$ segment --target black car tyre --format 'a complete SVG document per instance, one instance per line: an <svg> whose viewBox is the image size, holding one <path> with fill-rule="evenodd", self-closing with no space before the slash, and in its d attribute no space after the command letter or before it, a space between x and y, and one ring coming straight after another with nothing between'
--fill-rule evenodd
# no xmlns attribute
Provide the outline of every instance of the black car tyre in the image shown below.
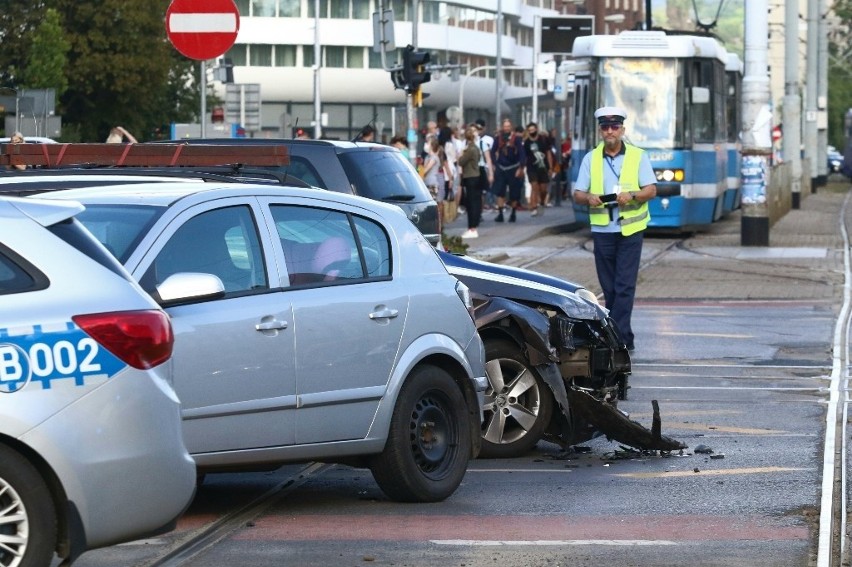
<svg viewBox="0 0 852 567"><path fill-rule="evenodd" d="M0 567L40 567L50 564L57 540L57 528L55 508L49 492L39 472L26 460L17 453L6 447L0 445Z"/></svg>
<svg viewBox="0 0 852 567"><path fill-rule="evenodd" d="M485 394L484 420L482 428L482 447L479 456L487 458L508 458L521 456L531 450L540 439L551 419L554 404L552 395L548 387L514 342L501 339L490 339L485 342L486 356L486 368L489 384Z"/></svg>
<svg viewBox="0 0 852 567"><path fill-rule="evenodd" d="M471 441L465 400L459 387L446 371L431 365L421 365L414 370L403 385L392 416L388 438L384 451L371 460L370 469L381 490L392 500L404 502L434 502L446 499L456 490L465 474L471 451Z"/></svg>

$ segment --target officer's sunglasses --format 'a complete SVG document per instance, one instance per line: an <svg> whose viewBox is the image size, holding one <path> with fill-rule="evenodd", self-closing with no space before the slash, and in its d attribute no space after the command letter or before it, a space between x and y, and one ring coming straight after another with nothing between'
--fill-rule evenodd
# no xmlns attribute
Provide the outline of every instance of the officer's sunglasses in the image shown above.
<svg viewBox="0 0 852 567"><path fill-rule="evenodd" d="M621 128L621 124L601 124L600 126L600 130L603 131L616 131L620 129Z"/></svg>

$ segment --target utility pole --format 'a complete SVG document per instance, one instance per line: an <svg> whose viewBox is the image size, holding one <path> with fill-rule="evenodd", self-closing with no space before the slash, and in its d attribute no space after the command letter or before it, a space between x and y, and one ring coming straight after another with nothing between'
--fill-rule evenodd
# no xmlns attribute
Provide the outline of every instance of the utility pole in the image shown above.
<svg viewBox="0 0 852 567"><path fill-rule="evenodd" d="M816 158L818 169L818 178L820 187L826 185L828 177L827 152L828 139L827 134L828 121L827 112L828 78L828 23L826 17L829 9L828 0L820 0L815 2L818 6L818 51L816 68L818 76L817 85L817 135ZM816 191L814 186L811 191Z"/></svg>
<svg viewBox="0 0 852 567"><path fill-rule="evenodd" d="M313 68L314 80L314 120L315 124L314 133L314 138L319 139L322 135L321 113L320 84L321 52L319 37L320 9L320 0L314 0L314 9L315 13L314 24L314 64Z"/></svg>
<svg viewBox="0 0 852 567"><path fill-rule="evenodd" d="M769 184L770 162L772 152L770 131L771 113L769 109L770 95L767 56L768 15L767 0L745 0L745 75L743 81L743 118L741 179L742 197L741 244L745 246L769 246L769 222L767 198L767 188Z"/></svg>
<svg viewBox="0 0 852 567"><path fill-rule="evenodd" d="M791 180L791 205L793 209L800 209L802 168L801 157L801 99L799 93L799 49L798 2L788 1L785 6L785 95L783 105L783 159L789 164Z"/></svg>
<svg viewBox="0 0 852 567"><path fill-rule="evenodd" d="M496 42L496 65L495 76L496 94L495 99L496 103L495 114L495 129L499 129L501 122L502 100L501 94L502 94L502 27L503 18L502 5L502 0L497 0L497 12L495 24Z"/></svg>
<svg viewBox="0 0 852 567"><path fill-rule="evenodd" d="M818 63L818 45L819 41L818 34L819 2L812 0L808 2L807 24L806 61L804 144L805 156L809 162L809 172L813 192L817 185L818 168L817 139L817 101L818 73L817 69Z"/></svg>

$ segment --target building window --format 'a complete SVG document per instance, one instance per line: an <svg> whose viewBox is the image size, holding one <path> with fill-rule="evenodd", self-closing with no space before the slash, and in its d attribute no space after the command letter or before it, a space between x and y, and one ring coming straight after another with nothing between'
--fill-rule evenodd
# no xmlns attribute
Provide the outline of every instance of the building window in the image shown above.
<svg viewBox="0 0 852 567"><path fill-rule="evenodd" d="M345 48L340 46L327 46L323 47L324 59L324 66L331 68L341 68L345 67Z"/></svg>
<svg viewBox="0 0 852 567"><path fill-rule="evenodd" d="M371 0L352 0L352 19L371 19L371 10L370 12L371 4Z"/></svg>
<svg viewBox="0 0 852 567"><path fill-rule="evenodd" d="M251 15L255 17L272 17L276 16L276 8L277 0L252 0L252 10Z"/></svg>
<svg viewBox="0 0 852 567"><path fill-rule="evenodd" d="M393 0L392 4L392 8L394 13L394 21L411 21L410 6L409 8L410 0Z"/></svg>
<svg viewBox="0 0 852 567"><path fill-rule="evenodd" d="M303 63L303 67L314 67L314 46L304 45L302 48Z"/></svg>
<svg viewBox="0 0 852 567"><path fill-rule="evenodd" d="M441 23L440 18L440 11L442 4L438 2L428 2L423 4L422 11L423 23L428 23L437 24Z"/></svg>
<svg viewBox="0 0 852 567"><path fill-rule="evenodd" d="M245 66L247 63L247 57L246 53L247 49L247 46L243 44L239 45L235 45L226 53L225 57L230 58L234 66Z"/></svg>
<svg viewBox="0 0 852 567"><path fill-rule="evenodd" d="M349 19L349 0L330 0L330 9L329 13L331 18L344 19Z"/></svg>
<svg viewBox="0 0 852 567"><path fill-rule="evenodd" d="M380 52L376 52L371 48L369 48L369 68L374 69L383 69L382 65L381 54Z"/></svg>
<svg viewBox="0 0 852 567"><path fill-rule="evenodd" d="M272 66L272 45L259 45L255 44L249 46L249 56L250 66Z"/></svg>
<svg viewBox="0 0 852 567"><path fill-rule="evenodd" d="M251 0L234 0L237 7L238 11L241 16L246 16L250 15Z"/></svg>
<svg viewBox="0 0 852 567"><path fill-rule="evenodd" d="M347 55L347 61L346 68L363 69L364 67L364 49L366 48L355 46L351 46L346 49Z"/></svg>
<svg viewBox="0 0 852 567"><path fill-rule="evenodd" d="M320 6L320 18L328 18L328 5L327 0L320 0L319 4ZM308 0L307 4L308 10L308 18L315 18L315 4L314 0Z"/></svg>
<svg viewBox="0 0 852 567"><path fill-rule="evenodd" d="M296 46L292 45L278 45L276 48L276 65L282 67L296 67Z"/></svg>
<svg viewBox="0 0 852 567"><path fill-rule="evenodd" d="M301 17L301 0L279 0L279 17L291 17L296 18Z"/></svg>

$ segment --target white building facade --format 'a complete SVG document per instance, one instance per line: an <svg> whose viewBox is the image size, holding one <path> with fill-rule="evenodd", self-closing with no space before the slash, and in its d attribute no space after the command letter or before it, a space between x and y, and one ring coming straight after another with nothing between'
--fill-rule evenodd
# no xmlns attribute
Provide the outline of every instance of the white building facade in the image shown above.
<svg viewBox="0 0 852 567"><path fill-rule="evenodd" d="M379 132L378 141L387 141L395 134L406 134L406 98L403 90L395 90L388 72L382 68L380 54L374 51L372 14L380 9L380 0L235 0L240 13L240 30L235 44L226 55L233 63L234 82L260 85L261 102L260 131L248 133L256 137L290 136L296 127L312 132L315 114L314 65L318 63L323 138L352 139L363 126L372 122ZM458 107L463 93L464 123L483 117L494 128L498 97L496 80L498 0L456 0L451 2L432 0L384 0L384 7L393 9L396 51L387 55L388 64L395 64L402 49L416 37L417 48L431 52L432 64L466 64L455 81L449 72L433 72L432 80L422 88L428 96L418 114L419 122L444 119L448 108ZM535 17L559 15L554 6L557 0L499 0L501 28L500 44L502 72L501 115L518 112L504 102L531 96ZM315 41L315 9L319 5L319 41ZM466 71L481 66L492 67L465 78ZM315 61L315 44L320 45L320 62ZM222 84L216 84L220 98L225 98ZM544 95L545 83L539 82L536 88ZM523 113L515 115L525 120L532 117Z"/></svg>

